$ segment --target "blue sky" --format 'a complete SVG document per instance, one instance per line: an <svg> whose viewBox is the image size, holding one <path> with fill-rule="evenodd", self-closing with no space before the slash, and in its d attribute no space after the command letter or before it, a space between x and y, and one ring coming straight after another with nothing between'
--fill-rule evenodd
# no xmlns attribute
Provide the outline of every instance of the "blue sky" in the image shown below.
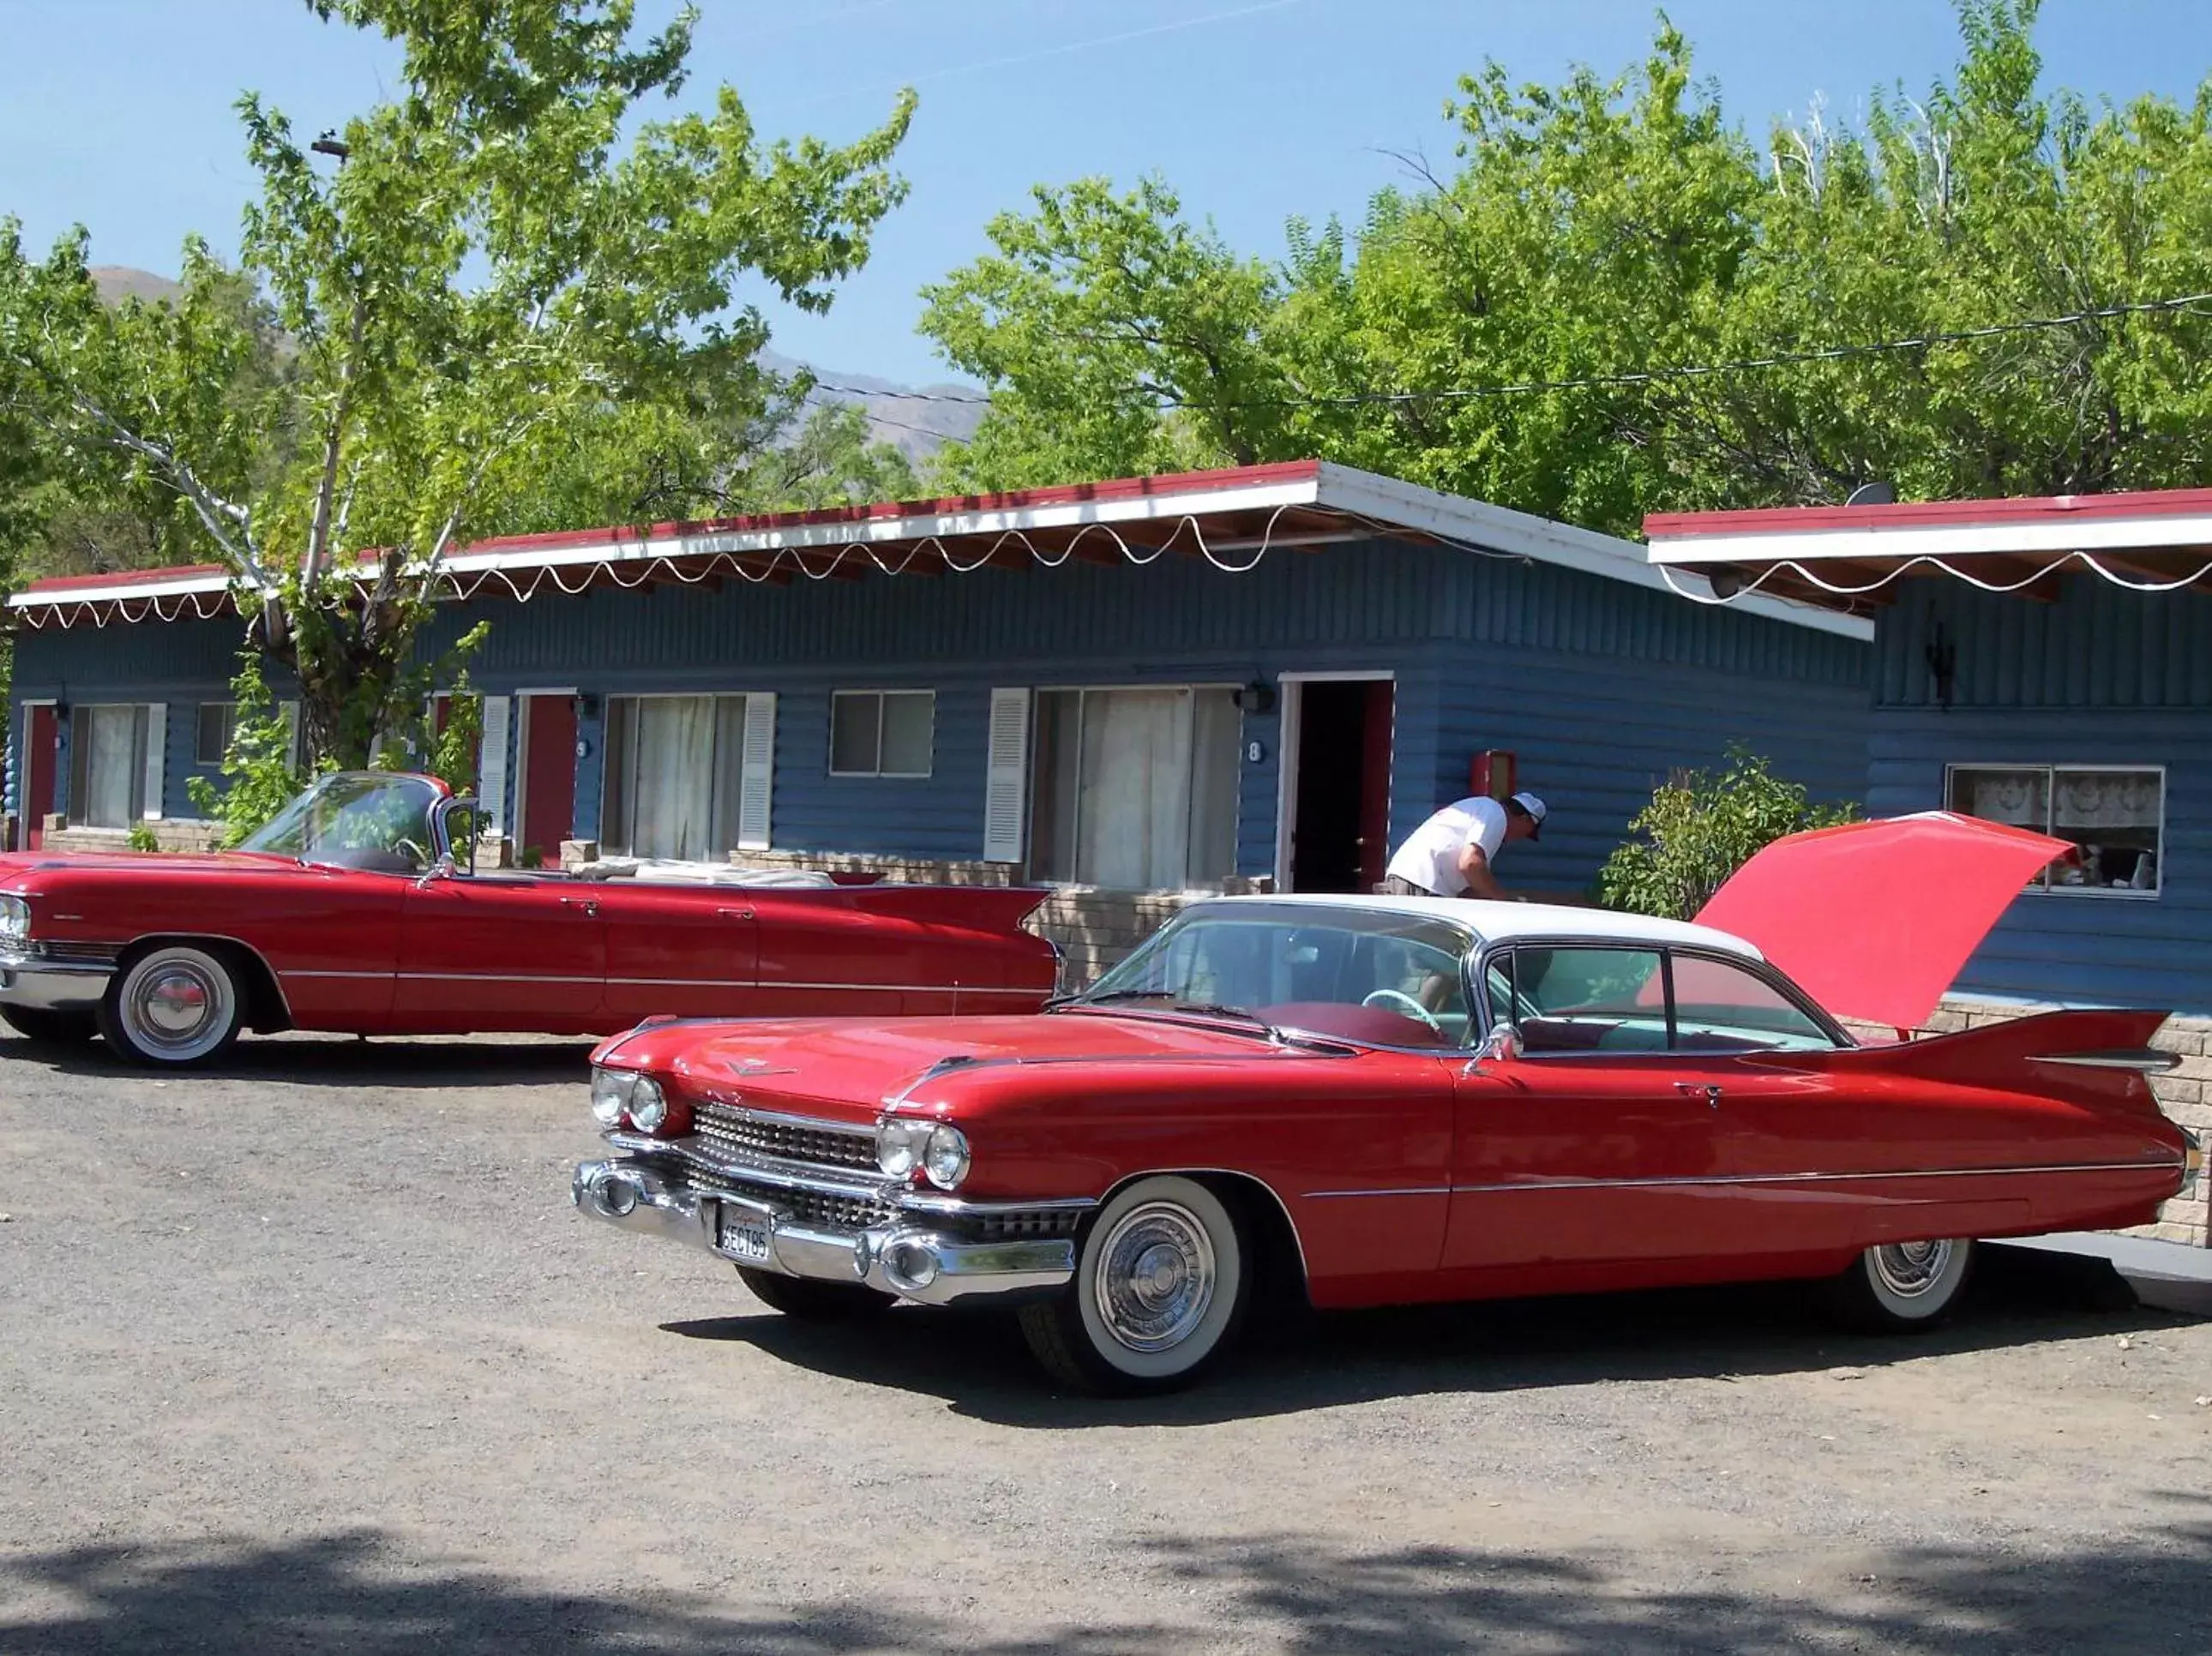
<svg viewBox="0 0 2212 1656"><path fill-rule="evenodd" d="M1656 11L1633 0L704 0L689 97L733 82L765 131L851 137L879 117L900 84L916 85L923 105L902 161L914 191L880 236L875 259L824 318L772 313L778 349L828 367L916 381L944 377L928 343L914 334L918 288L980 252L989 216L1024 202L1029 185L1099 173L1122 180L1158 171L1241 248L1274 253L1287 215L1358 217L1371 191L1405 177L1392 151L1450 156L1441 108L1457 74L1495 57L1519 79L1555 80L1575 61L1617 71L1649 45ZM77 221L90 227L94 261L173 272L187 232L234 247L240 207L252 189L230 104L241 87L257 88L308 131L337 123L389 86L394 57L379 40L315 22L301 0L0 0L0 212L18 215L35 247ZM1957 61L1957 33L1945 0L1676 0L1668 8L1735 118L1755 131L1822 96L1832 118L1854 119L1875 86L1919 90ZM2212 67L2212 7L2203 0L2047 0L2038 37L2053 82L2122 100L2150 91L2188 100ZM648 20L672 9L664 0L640 0Z"/></svg>

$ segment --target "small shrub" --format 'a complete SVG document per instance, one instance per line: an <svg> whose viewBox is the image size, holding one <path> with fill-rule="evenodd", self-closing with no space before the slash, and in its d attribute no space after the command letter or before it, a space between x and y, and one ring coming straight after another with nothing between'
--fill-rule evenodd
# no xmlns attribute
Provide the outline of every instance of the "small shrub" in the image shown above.
<svg viewBox="0 0 2212 1656"><path fill-rule="evenodd" d="M1663 918L1692 919L1733 873L1766 844L1790 834L1856 819L1856 805L1814 805L1804 787L1773 775L1767 761L1731 743L1725 771L1679 773L1655 791L1651 802L1630 825L1637 838L1620 846L1599 874L1599 895L1608 907Z"/></svg>
<svg viewBox="0 0 2212 1656"><path fill-rule="evenodd" d="M127 845L131 851L140 852L155 852L161 849L155 829L150 824L142 821L131 825L128 832Z"/></svg>

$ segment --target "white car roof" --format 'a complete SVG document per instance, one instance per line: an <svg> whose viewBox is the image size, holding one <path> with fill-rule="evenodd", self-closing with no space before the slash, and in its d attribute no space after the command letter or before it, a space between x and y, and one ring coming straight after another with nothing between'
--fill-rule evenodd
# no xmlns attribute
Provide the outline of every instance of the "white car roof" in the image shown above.
<svg viewBox="0 0 2212 1656"><path fill-rule="evenodd" d="M1432 897L1309 894L1277 894L1210 898L1193 908L1249 904L1296 905L1348 910L1397 912L1438 918L1468 929L1486 943L1533 937L1698 947L1756 961L1765 958L1753 944L1732 934L1685 922L1586 907Z"/></svg>

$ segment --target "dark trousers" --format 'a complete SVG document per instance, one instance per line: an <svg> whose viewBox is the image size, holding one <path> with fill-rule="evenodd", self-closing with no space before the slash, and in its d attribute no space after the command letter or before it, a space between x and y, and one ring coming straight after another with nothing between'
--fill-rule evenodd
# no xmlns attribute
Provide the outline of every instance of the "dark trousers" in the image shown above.
<svg viewBox="0 0 2212 1656"><path fill-rule="evenodd" d="M1440 895L1401 877L1389 875L1376 888L1378 895L1433 897Z"/></svg>

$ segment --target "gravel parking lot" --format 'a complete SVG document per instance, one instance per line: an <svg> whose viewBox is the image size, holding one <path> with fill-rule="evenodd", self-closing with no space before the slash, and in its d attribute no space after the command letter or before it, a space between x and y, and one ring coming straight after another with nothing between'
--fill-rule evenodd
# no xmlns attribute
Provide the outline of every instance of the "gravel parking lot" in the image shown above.
<svg viewBox="0 0 2212 1656"><path fill-rule="evenodd" d="M568 1207L567 1166L591 1148L578 1043L377 1043L295 1038L244 1045L221 1075L161 1080L115 1071L95 1047L59 1064L0 1040L0 1651L1419 1651L2212 1649L2212 1327L2134 1307L2063 1259L1996 1254L1956 1326L1911 1344L1838 1337L1789 1289L1716 1292L1309 1319L1269 1329L1212 1388L1158 1403L1097 1404L1044 1391L1012 1332L991 1318L902 1310L869 1331L805 1329L767 1313L715 1261L587 1223Z"/></svg>

